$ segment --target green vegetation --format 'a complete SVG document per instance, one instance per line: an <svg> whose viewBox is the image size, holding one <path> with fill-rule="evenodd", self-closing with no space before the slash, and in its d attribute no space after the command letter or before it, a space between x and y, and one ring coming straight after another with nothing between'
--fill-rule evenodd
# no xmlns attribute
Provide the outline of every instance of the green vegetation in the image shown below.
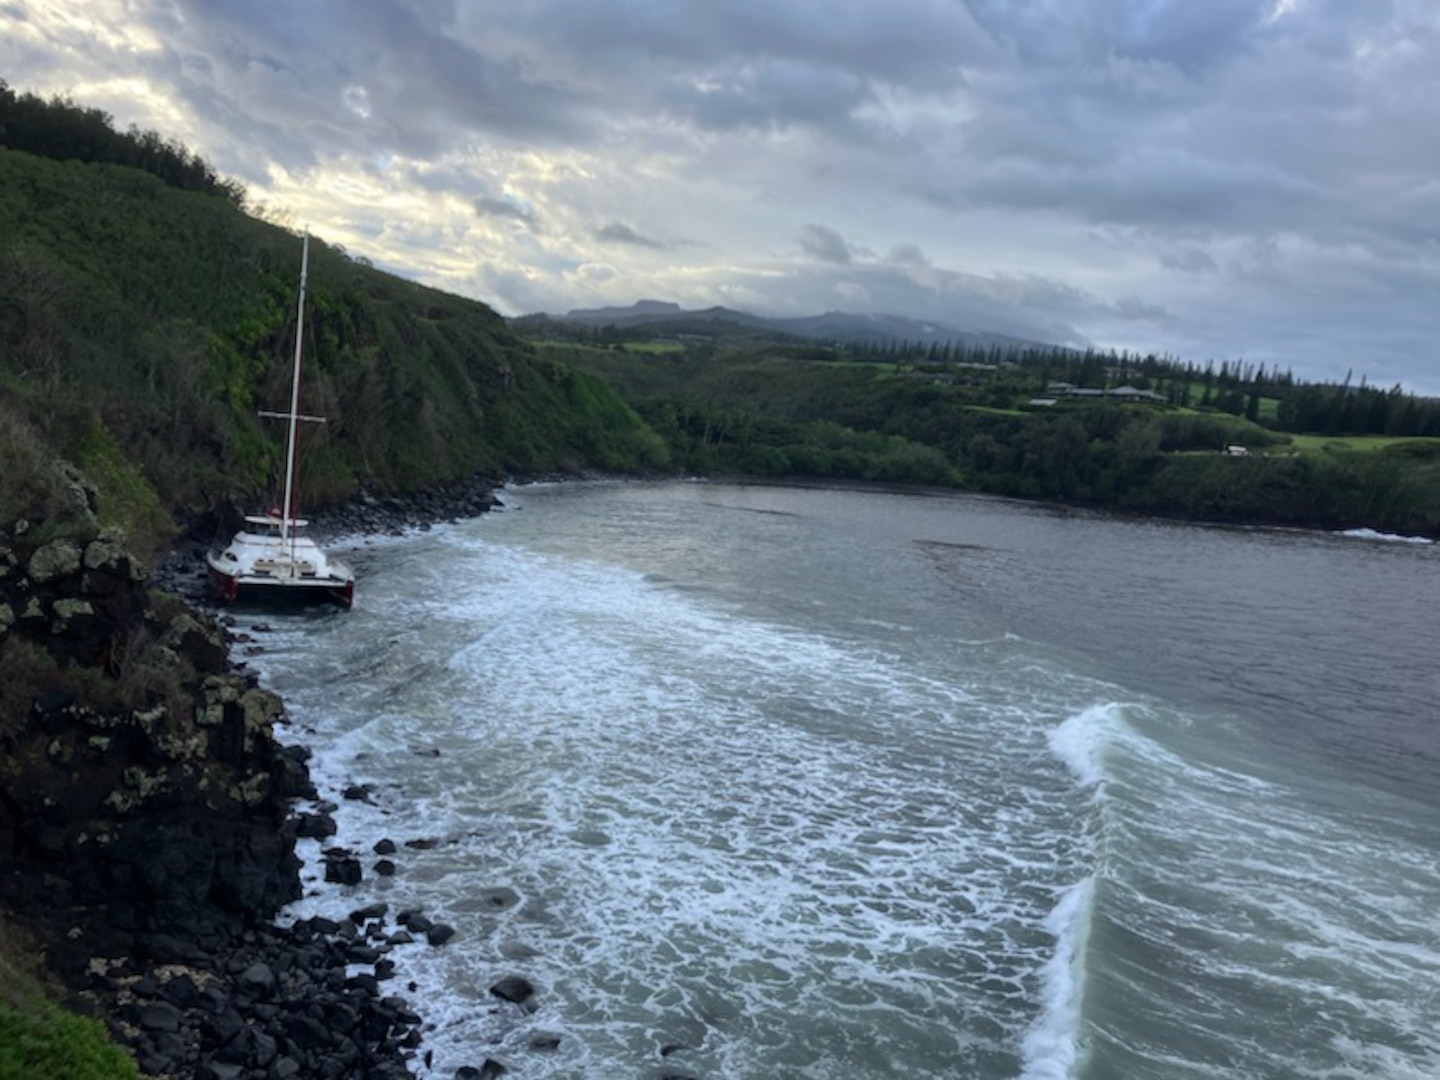
<svg viewBox="0 0 1440 1080"><path fill-rule="evenodd" d="M0 1080L37 1080L41 1078L62 1078L77 1080L134 1080L139 1074L134 1062L122 1049L110 1041L102 1023L64 1011L47 999L29 942L6 922L0 919Z"/></svg>
<svg viewBox="0 0 1440 1080"><path fill-rule="evenodd" d="M677 342L657 341L626 341L620 347L622 351L667 354L676 354L684 352L684 346Z"/></svg>
<svg viewBox="0 0 1440 1080"><path fill-rule="evenodd" d="M152 130L141 131L133 127L123 133L115 130L112 117L100 109L81 106L62 96L47 101L32 93L17 94L0 79L0 145L60 161L116 164L147 172L172 187L220 196L241 207L245 200L241 186L220 176L204 161L177 141Z"/></svg>
<svg viewBox="0 0 1440 1080"><path fill-rule="evenodd" d="M131 1080L139 1075L135 1062L119 1047L109 1041L103 1023L76 1015L41 1000L18 1008L0 1002L0 1080L35 1080L42 1077L63 1077L67 1080Z"/></svg>
<svg viewBox="0 0 1440 1080"><path fill-rule="evenodd" d="M39 517L65 493L37 476L36 465L59 456L78 467L93 487L100 523L125 526L138 549L152 553L168 542L178 522L230 499L247 506L272 490L280 473L281 432L256 410L283 406L287 400L300 256L299 237L244 215L224 193L188 190L136 169L100 162L59 161L0 147L0 465L0 514ZM601 380L539 356L487 307L382 273L322 243L312 241L304 408L329 417L327 425L307 425L301 447L305 506L341 500L363 487L382 492L414 491L488 471L665 468L665 446Z"/></svg>
<svg viewBox="0 0 1440 1080"><path fill-rule="evenodd" d="M927 353L904 365L885 350L868 362L872 347L799 351L791 342L759 343L747 332L694 345L681 354L648 355L576 344L548 344L545 355L604 377L665 440L674 463L692 472L845 478L964 486L1001 495L1057 499L1207 520L1342 527L1360 524L1402 532L1440 533L1440 465L1423 451L1433 440L1395 436L1304 436L1281 430L1279 418L1304 412L1288 397L1248 397L1226 387L1240 375L1215 376L1210 398L1229 406L1201 405L1203 387L1186 387L1184 369L1115 357L1108 366L1092 356L1033 350L1007 362L932 363ZM1067 397L1053 393L1053 384L1078 379L1097 385L1165 386L1160 402ZM1432 404L1392 393L1382 395L1389 415L1427 423ZM1366 399L1362 389L1329 388L1335 401ZM1293 393L1320 401L1325 396L1301 385ZM1352 417L1377 416L1384 410L1353 408Z"/></svg>
<svg viewBox="0 0 1440 1080"><path fill-rule="evenodd" d="M1364 451L1386 450L1397 447L1410 447L1414 452L1423 453L1425 447L1440 447L1440 437L1418 438L1407 436L1387 436L1365 435L1336 436L1305 434L1292 435L1290 443L1295 449L1307 452Z"/></svg>
<svg viewBox="0 0 1440 1080"><path fill-rule="evenodd" d="M302 432L303 504L341 500L362 488L388 493L422 489L487 471L660 470L936 484L1211 519L1440 532L1440 488L1426 440L1440 439L1440 402L1367 386L1299 384L1288 372L1237 362L1201 367L1171 359L1033 345L821 341L779 334L754 319L721 308L595 328L532 315L509 325L486 307L391 276L318 241L312 246L304 407L331 420ZM182 521L228 500L248 504L273 487L279 475L280 433L255 413L286 400L293 330L299 237L243 214L244 195L183 149L148 133L115 134L99 111L14 93L0 83L0 518L124 526L141 550L158 551ZM1121 385L1141 391L1125 402L1103 393Z"/></svg>
<svg viewBox="0 0 1440 1080"><path fill-rule="evenodd" d="M1036 346L821 342L779 335L717 311L641 326L582 328L535 316L508 324L488 308L384 273L318 241L311 256L304 409L330 419L303 432L302 504L340 501L361 489L402 494L493 471L660 470L945 485L1209 520L1379 529L1440 536L1440 402L1367 386L1298 384L1289 373L1236 363L1202 368L1170 359ZM281 468L279 433L256 413L288 401L300 237L244 214L244 193L182 147L151 132L116 133L104 112L14 93L0 81L0 528L19 553L61 536L84 542L118 526L141 555L159 553L185 522L230 500L247 505L273 490ZM136 1068L95 1023L56 1008L13 932L0 920L0 1077L133 1078ZM108 673L58 665L48 652L12 634L0 637L0 740L13 731L40 689L62 689L100 707L164 700L177 712L183 676L144 631L113 642ZM1146 393L1125 403L1100 392L1123 385Z"/></svg>

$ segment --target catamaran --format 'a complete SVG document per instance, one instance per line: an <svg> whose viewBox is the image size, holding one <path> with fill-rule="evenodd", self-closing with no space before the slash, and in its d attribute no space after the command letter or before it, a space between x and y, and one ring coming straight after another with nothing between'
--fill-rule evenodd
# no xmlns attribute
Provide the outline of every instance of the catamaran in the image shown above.
<svg viewBox="0 0 1440 1080"><path fill-rule="evenodd" d="M289 597L322 599L351 607L354 596L354 574L346 564L328 556L304 531L310 522L294 515L297 454L296 437L299 422L324 422L324 418L299 413L301 363L309 242L308 232L303 242L291 394L289 412L263 412L259 415L287 421L283 502L260 514L244 516L244 525L223 548L214 548L207 553L207 563L212 583L220 599L229 605L244 595L255 599Z"/></svg>

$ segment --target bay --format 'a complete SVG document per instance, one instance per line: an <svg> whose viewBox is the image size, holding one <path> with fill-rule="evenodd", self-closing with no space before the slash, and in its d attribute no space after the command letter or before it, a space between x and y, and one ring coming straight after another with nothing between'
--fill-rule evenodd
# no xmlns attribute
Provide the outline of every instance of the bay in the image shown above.
<svg viewBox="0 0 1440 1080"><path fill-rule="evenodd" d="M415 984L437 1077L492 1056L523 1076L902 1077L1419 1077L1440 1074L1436 860L1440 846L1440 680L1434 664L1440 557L1434 546L1368 536L1211 528L1123 519L967 495L678 483L569 483L509 490L506 511L390 541L357 541L349 555L363 583L354 612L271 615L258 670L282 694L323 789L369 784L371 802L341 800L339 841L363 851L383 836L402 844L399 874L344 889L321 883L313 850L308 894L289 914L340 913L379 897L458 927L451 945L397 949L400 981ZM504 974L523 974L539 988L533 1013L490 997L487 987Z"/></svg>

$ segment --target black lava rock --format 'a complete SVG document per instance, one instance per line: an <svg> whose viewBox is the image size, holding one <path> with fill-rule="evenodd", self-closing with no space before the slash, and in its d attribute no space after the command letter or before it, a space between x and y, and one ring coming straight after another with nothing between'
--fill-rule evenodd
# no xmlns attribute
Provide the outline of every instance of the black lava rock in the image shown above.
<svg viewBox="0 0 1440 1080"><path fill-rule="evenodd" d="M523 1004L528 1001L534 996L535 988L528 980L519 976L507 976L494 983L490 988L490 993L494 996L516 1004Z"/></svg>

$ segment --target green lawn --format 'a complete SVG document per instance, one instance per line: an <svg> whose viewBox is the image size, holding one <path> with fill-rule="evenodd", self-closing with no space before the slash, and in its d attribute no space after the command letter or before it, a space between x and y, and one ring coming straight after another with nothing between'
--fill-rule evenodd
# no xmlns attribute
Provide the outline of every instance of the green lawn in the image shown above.
<svg viewBox="0 0 1440 1080"><path fill-rule="evenodd" d="M1265 396L1261 396L1258 402L1256 415L1258 420L1273 420L1277 415L1280 398ZM1204 398L1205 388L1203 384L1189 384L1186 405L1197 408L1201 405Z"/></svg>
<svg viewBox="0 0 1440 1080"><path fill-rule="evenodd" d="M607 346L599 346L586 343L541 339L529 339L531 344L538 349L571 350L601 353L613 351Z"/></svg>
<svg viewBox="0 0 1440 1080"><path fill-rule="evenodd" d="M965 405L966 411L993 415L1008 416L1020 416L1027 415L1027 411L1020 408L1005 408L981 405Z"/></svg>
<svg viewBox="0 0 1440 1080"><path fill-rule="evenodd" d="M684 353L685 345L676 342L635 340L623 342L619 348L626 352L645 354L669 354ZM571 350L602 354L607 354L619 351L610 345L567 341L559 341L543 339L532 339L532 344L541 349Z"/></svg>
<svg viewBox="0 0 1440 1080"><path fill-rule="evenodd" d="M1292 445L1297 449L1309 452L1337 449L1364 451L1384 449L1402 443L1417 443L1427 445L1440 445L1440 438L1399 437L1370 435L1364 436L1341 436L1305 435L1292 435Z"/></svg>
<svg viewBox="0 0 1440 1080"><path fill-rule="evenodd" d="M652 341L628 341L623 344L624 350L633 353L664 354L683 353L686 347L678 342Z"/></svg>

